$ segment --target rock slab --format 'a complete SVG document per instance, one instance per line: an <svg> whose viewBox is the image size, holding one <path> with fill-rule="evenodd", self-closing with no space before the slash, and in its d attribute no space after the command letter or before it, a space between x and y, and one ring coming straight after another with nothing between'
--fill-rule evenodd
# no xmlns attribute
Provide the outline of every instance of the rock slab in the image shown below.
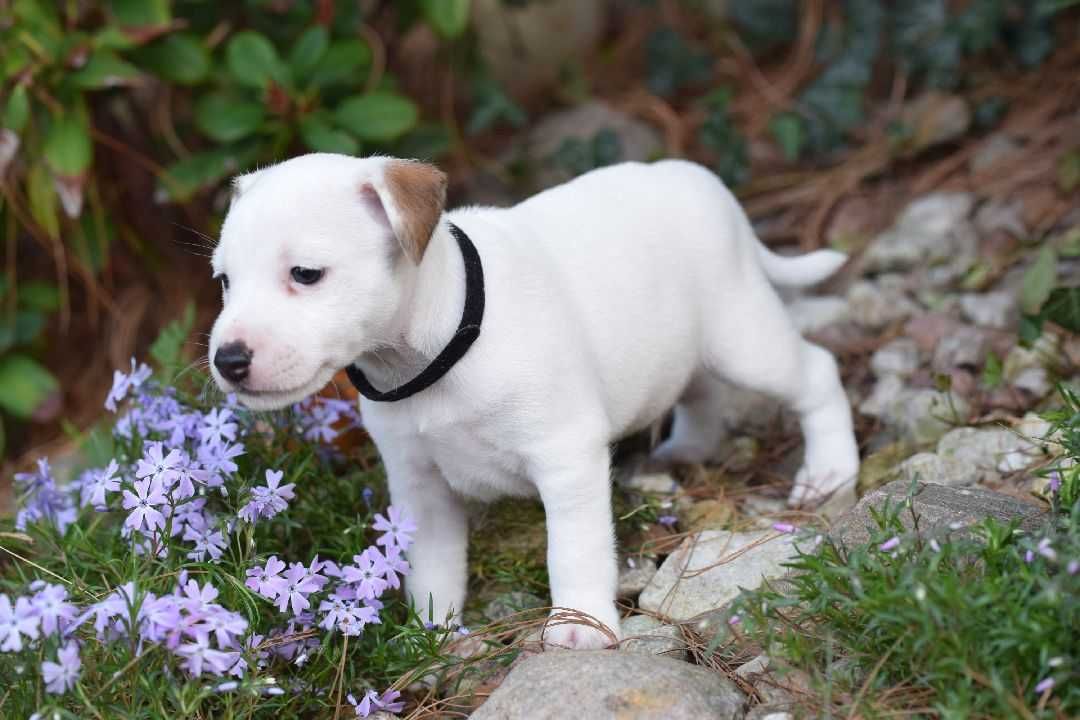
<svg viewBox="0 0 1080 720"><path fill-rule="evenodd" d="M967 526L991 517L1005 522L1020 519L1019 528L1026 532L1037 532L1045 523L1047 510L1006 495L976 487L956 488L934 484L916 483L911 508L919 519L920 530L926 531L943 528L952 525ZM895 507L906 501L911 484L909 480L897 480L863 497L855 507L836 522L830 533L834 540L850 548L869 542L877 528L869 509L882 510L886 502ZM906 528L912 529L912 513L905 509L898 515Z"/></svg>
<svg viewBox="0 0 1080 720"><path fill-rule="evenodd" d="M471 717L475 720L636 720L732 720L742 717L745 699L734 684L716 672L665 657L604 650L591 651L549 651L528 658L514 668L503 683Z"/></svg>

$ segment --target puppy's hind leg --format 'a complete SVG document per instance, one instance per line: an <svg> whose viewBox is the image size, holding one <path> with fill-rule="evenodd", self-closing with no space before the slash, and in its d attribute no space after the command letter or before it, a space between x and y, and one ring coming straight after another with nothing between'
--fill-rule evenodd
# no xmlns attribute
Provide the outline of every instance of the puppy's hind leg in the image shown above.
<svg viewBox="0 0 1080 720"><path fill-rule="evenodd" d="M750 277L738 293L729 295L725 306L710 325L705 342L706 364L718 374L744 387L778 397L798 413L805 442L805 462L797 475L788 503L794 506L818 504L846 484L854 482L859 462L849 402L841 384L836 360L828 351L804 340L794 326L775 290L764 277Z"/></svg>
<svg viewBox="0 0 1080 720"><path fill-rule="evenodd" d="M694 377L673 410L673 422L670 436L655 448L650 457L650 464L660 467L678 463L690 464L701 463L714 458L724 430L721 410L723 399L724 386L710 373L703 371Z"/></svg>

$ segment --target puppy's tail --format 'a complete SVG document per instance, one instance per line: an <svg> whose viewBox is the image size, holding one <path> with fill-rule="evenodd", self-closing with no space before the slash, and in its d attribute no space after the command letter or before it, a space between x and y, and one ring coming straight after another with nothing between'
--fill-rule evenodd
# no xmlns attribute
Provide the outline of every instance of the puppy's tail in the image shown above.
<svg viewBox="0 0 1080 720"><path fill-rule="evenodd" d="M811 286L824 280L836 272L847 260L847 254L832 250L820 250L797 256L783 256L772 252L759 241L755 244L759 263L769 280L776 285L795 287Z"/></svg>

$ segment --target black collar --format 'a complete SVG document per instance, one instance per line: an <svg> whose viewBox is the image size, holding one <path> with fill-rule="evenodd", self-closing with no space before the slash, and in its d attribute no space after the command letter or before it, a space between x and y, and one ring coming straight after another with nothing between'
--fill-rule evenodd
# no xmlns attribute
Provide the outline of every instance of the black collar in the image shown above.
<svg viewBox="0 0 1080 720"><path fill-rule="evenodd" d="M483 268L478 252L466 233L451 222L449 227L460 248L465 268L465 300L461 321L452 339L431 363L418 375L407 383L382 393L372 386L360 368L353 363L346 367L347 375L360 394L372 401L390 402L405 399L429 387L441 378L462 358L479 335L484 311L485 299Z"/></svg>

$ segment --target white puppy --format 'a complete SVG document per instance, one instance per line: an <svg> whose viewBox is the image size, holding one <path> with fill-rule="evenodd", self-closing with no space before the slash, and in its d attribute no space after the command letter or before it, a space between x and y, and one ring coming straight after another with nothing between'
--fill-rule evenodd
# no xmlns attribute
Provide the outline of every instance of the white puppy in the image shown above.
<svg viewBox="0 0 1080 720"><path fill-rule="evenodd" d="M849 406L832 355L799 336L771 284L808 285L826 278L845 260L831 250L785 259L761 246L737 201L711 172L691 162L628 163L596 170L507 209L472 207L444 213L446 177L433 166L411 161L312 154L241 177L212 262L225 287L223 309L213 329L209 350L218 384L254 409L282 408L321 388L339 369L354 363L375 390L389 391L425 372L459 330L468 288L475 306L476 278L466 282L466 248L452 228L461 228L480 254L486 300L478 340L427 389L397 401L364 402L363 418L383 457L393 503L409 512L418 525L407 586L417 606L439 622L460 611L465 600L467 526L463 499L538 495L546 509L552 605L589 613L617 634L616 567L609 470L609 444L675 410L673 435L655 451L660 460L700 461L714 449L719 433L720 377L785 400L799 415L807 449L791 498L793 504L811 503L853 480L859 463ZM549 625L546 642L569 647L598 647L609 641L605 634L584 624Z"/></svg>

